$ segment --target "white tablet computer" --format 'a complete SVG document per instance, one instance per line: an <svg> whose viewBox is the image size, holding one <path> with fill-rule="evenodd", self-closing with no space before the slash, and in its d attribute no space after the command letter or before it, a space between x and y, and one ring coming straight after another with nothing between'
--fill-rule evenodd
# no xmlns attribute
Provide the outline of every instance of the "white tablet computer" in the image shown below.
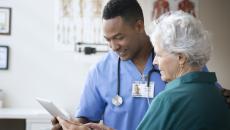
<svg viewBox="0 0 230 130"><path fill-rule="evenodd" d="M37 101L49 112L52 116L57 117L57 116L63 119L68 120L70 119L70 115L66 112L60 109L54 104L50 101L45 99L40 98L36 98Z"/></svg>

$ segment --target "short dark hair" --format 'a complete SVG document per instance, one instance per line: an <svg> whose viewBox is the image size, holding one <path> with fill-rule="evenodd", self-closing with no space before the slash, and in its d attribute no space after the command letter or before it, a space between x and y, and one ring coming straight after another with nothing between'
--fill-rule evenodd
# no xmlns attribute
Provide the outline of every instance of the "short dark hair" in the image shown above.
<svg viewBox="0 0 230 130"><path fill-rule="evenodd" d="M137 0L110 0L105 6L103 12L103 19L107 20L115 17L120 16L122 17L124 21L129 23L132 24L139 20L143 20L144 21L143 13L141 8Z"/></svg>

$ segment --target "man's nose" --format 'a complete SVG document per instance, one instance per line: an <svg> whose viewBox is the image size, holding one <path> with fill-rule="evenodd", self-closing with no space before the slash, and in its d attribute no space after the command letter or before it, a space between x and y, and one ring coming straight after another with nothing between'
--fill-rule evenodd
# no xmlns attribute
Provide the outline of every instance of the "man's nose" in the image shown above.
<svg viewBox="0 0 230 130"><path fill-rule="evenodd" d="M110 47L111 47L113 51L118 51L120 47L120 45L112 40L110 42Z"/></svg>

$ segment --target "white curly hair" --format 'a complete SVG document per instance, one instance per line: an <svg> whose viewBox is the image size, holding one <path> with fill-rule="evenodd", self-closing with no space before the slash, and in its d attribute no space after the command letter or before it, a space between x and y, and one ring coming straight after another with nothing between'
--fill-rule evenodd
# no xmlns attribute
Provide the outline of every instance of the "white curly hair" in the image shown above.
<svg viewBox="0 0 230 130"><path fill-rule="evenodd" d="M210 41L209 33L203 27L200 21L191 15L182 11L175 11L173 12L169 12L163 15L155 21L154 22L152 26L152 32L150 35L151 40L153 45L156 43L154 42L158 37L161 40L160 45L161 47L170 53L179 54L179 53L184 54L187 58L187 63L191 66L195 66L202 67L207 63L210 58L210 55L212 48Z"/></svg>

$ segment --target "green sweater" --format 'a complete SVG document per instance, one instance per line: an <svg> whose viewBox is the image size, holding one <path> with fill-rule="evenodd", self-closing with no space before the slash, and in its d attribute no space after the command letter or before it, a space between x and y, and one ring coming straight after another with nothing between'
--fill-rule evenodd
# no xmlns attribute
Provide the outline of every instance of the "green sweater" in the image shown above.
<svg viewBox="0 0 230 130"><path fill-rule="evenodd" d="M216 78L215 73L207 72L191 72L183 76L172 81L167 84L165 90L160 93L153 101L151 105L137 129L138 130L230 130L230 110L227 105L224 98L221 93L219 89L215 86Z"/></svg>

